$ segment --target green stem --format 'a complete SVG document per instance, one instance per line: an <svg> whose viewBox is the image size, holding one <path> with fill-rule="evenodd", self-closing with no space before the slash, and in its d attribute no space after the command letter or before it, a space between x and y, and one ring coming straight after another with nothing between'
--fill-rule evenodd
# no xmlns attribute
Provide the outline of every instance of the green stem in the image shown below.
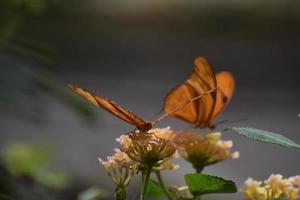
<svg viewBox="0 0 300 200"><path fill-rule="evenodd" d="M145 199L145 195L147 188L148 182L152 168L153 167L146 167L142 172L142 186L141 191L140 200L144 200Z"/></svg>
<svg viewBox="0 0 300 200"><path fill-rule="evenodd" d="M201 173L203 171L204 167L195 167L194 165L194 169L196 170L196 173Z"/></svg>
<svg viewBox="0 0 300 200"><path fill-rule="evenodd" d="M163 190L169 200L173 200L173 199L169 191L166 187L162 178L160 171L156 171L156 175L159 182L162 187Z"/></svg>
<svg viewBox="0 0 300 200"><path fill-rule="evenodd" d="M117 186L117 187L115 191L115 200L125 200L126 198L126 191L124 187L125 186Z"/></svg>

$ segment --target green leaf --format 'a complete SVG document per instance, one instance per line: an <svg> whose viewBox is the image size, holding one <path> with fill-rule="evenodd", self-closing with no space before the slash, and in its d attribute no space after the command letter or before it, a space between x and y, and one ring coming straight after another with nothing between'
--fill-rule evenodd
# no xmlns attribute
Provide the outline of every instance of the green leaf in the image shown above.
<svg viewBox="0 0 300 200"><path fill-rule="evenodd" d="M234 182L223 179L223 178L197 173L198 174L186 174L184 178L191 192L194 194L200 195L214 193L235 193L237 190L236 186Z"/></svg>
<svg viewBox="0 0 300 200"><path fill-rule="evenodd" d="M293 141L279 134L267 131L257 129L253 128L243 127L231 127L233 128L228 128L224 130L226 131L231 130L250 139L266 143L276 144L282 146L290 148L295 148L300 149L300 145L299 145Z"/></svg>
<svg viewBox="0 0 300 200"><path fill-rule="evenodd" d="M160 184L157 182L151 179L148 182L147 190L146 192L146 196L151 197L157 197L164 196L165 194Z"/></svg>

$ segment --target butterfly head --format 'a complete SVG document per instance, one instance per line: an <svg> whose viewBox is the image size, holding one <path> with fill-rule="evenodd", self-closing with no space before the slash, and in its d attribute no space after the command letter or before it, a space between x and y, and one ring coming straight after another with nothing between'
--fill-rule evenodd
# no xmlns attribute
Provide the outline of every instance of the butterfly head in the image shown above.
<svg viewBox="0 0 300 200"><path fill-rule="evenodd" d="M212 123L210 123L208 127L211 131L215 129L216 127L216 125Z"/></svg>
<svg viewBox="0 0 300 200"><path fill-rule="evenodd" d="M198 128L207 128L211 130L213 130L217 127L216 126L213 122L201 122L193 127Z"/></svg>
<svg viewBox="0 0 300 200"><path fill-rule="evenodd" d="M152 130L152 123L150 122L144 122L144 123L138 126L137 127L138 130L142 132L146 132L150 130L151 128Z"/></svg>

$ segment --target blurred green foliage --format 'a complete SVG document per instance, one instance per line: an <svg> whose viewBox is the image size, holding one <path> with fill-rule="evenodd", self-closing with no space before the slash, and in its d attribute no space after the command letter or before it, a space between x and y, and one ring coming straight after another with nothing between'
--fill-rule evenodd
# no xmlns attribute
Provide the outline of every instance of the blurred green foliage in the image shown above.
<svg viewBox="0 0 300 200"><path fill-rule="evenodd" d="M47 1L45 0L9 0L9 2L11 2L13 6L18 7L22 7L27 11L30 13L35 14L40 14L44 11L45 11L47 5Z"/></svg>
<svg viewBox="0 0 300 200"><path fill-rule="evenodd" d="M23 30L28 22L33 18L45 14L49 5L49 0L0 0L0 59L2 66L0 77L0 105L4 112L6 109L10 114L15 113L23 115L27 118L28 114L32 116L40 115L41 111L44 107L40 101L40 96L44 93L49 94L60 101L64 102L78 113L88 122L93 122L96 118L96 113L87 103L80 100L69 92L66 85L61 82L58 73L54 70L57 66L56 61L59 49L52 46L46 41L41 41L23 34ZM30 64L24 63L24 56L31 59ZM21 98L23 104L20 109L19 104ZM43 119L37 116L32 119ZM31 108L26 110L23 108Z"/></svg>
<svg viewBox="0 0 300 200"><path fill-rule="evenodd" d="M49 146L39 144L35 145L21 144L14 144L7 147L4 152L4 162L6 167L11 174L16 177L30 177L35 181L47 187L55 189L61 189L66 186L67 178L65 174L52 169L51 165L51 151Z"/></svg>
<svg viewBox="0 0 300 200"><path fill-rule="evenodd" d="M16 40L19 36L19 32L28 19L32 16L40 15L46 11L47 5L47 0L2 0L0 3L0 11L1 15L0 22L0 45L7 47L10 42L18 43L18 39ZM23 44L18 44L21 46Z"/></svg>

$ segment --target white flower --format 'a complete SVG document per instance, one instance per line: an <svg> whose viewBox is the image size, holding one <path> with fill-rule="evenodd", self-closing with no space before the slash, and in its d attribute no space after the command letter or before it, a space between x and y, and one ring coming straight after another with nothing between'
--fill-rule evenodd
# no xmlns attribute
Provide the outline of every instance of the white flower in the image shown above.
<svg viewBox="0 0 300 200"><path fill-rule="evenodd" d="M243 188L243 192L246 198L246 200L279 200L283 199L290 200L295 200L299 198L300 190L298 183L299 179L299 176L291 177L287 179L283 178L283 176L279 174L274 175L273 173L268 179L264 181L264 185L262 181L256 181L251 178L250 178L245 182L245 186Z"/></svg>
<svg viewBox="0 0 300 200"><path fill-rule="evenodd" d="M101 160L103 159L99 159L100 164L102 165L104 169L112 179L114 183L118 186L120 186L124 187L128 185L130 181L133 176L137 171L137 164L129 158L127 154L123 152L118 149L115 149L116 153L112 156L108 156L106 161Z"/></svg>

